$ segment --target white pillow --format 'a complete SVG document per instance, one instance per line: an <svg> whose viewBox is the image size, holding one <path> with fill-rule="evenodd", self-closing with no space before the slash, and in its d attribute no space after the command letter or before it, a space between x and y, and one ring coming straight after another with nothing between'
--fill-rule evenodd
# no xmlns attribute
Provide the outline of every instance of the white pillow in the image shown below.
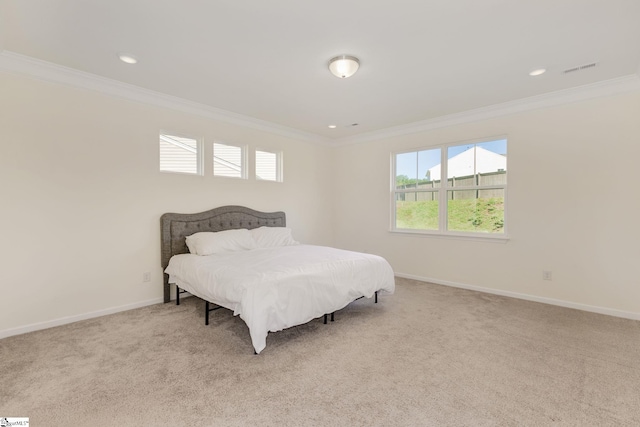
<svg viewBox="0 0 640 427"><path fill-rule="evenodd" d="M235 229L217 232L199 232L186 237L186 243L190 253L203 256L208 255L256 249L256 244L248 229Z"/></svg>
<svg viewBox="0 0 640 427"><path fill-rule="evenodd" d="M282 227L268 227L264 226L250 230L252 236L258 248L275 247L281 246L296 245L300 242L295 241L292 236L292 231L290 228Z"/></svg>

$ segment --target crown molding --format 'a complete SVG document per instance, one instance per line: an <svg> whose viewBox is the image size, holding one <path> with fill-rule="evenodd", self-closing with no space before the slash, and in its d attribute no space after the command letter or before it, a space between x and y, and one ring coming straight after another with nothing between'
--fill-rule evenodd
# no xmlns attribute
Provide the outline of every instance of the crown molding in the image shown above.
<svg viewBox="0 0 640 427"><path fill-rule="evenodd" d="M66 67L5 50L0 52L0 72L24 75L41 80L94 91L119 98L200 116L248 128L302 141L321 144L332 147L369 142L382 139L402 136L457 125L479 121L517 113L628 92L640 90L640 66L638 73L609 80L471 110L342 138L329 138L202 104Z"/></svg>
<svg viewBox="0 0 640 427"><path fill-rule="evenodd" d="M534 110L623 93L636 91L640 90L640 73L563 90L507 102L416 122L338 139L333 142L345 145L364 143L382 139L396 137L457 125L484 120Z"/></svg>
<svg viewBox="0 0 640 427"><path fill-rule="evenodd" d="M20 75L24 75L41 80L94 91L111 96L119 98L196 115L248 128L308 142L324 144L333 143L330 139L311 133L250 117L154 91L82 71L62 66L5 50L0 53L0 71Z"/></svg>

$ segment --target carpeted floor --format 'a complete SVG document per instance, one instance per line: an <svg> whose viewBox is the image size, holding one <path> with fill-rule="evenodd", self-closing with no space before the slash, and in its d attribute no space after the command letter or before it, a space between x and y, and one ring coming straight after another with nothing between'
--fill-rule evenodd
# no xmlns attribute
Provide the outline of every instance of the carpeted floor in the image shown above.
<svg viewBox="0 0 640 427"><path fill-rule="evenodd" d="M396 295L381 297L377 306L370 300L359 300L336 314L336 321L324 326L320 318L302 326L269 335L265 351L255 357L245 323L225 309L214 312L211 326L204 326L202 301L187 297L181 306L161 304L0 340L0 416L29 417L32 426L442 426L640 426L640 322L413 281L398 278Z"/></svg>

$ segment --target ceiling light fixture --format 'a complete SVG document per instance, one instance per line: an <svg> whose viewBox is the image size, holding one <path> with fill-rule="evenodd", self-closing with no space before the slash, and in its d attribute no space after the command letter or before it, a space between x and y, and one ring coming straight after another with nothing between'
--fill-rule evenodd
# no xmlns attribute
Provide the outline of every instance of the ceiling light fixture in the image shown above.
<svg viewBox="0 0 640 427"><path fill-rule="evenodd" d="M338 126L334 125L329 125L328 126L330 129L334 129Z"/></svg>
<svg viewBox="0 0 640 427"><path fill-rule="evenodd" d="M136 64L137 62L137 57L136 59L133 55L125 53L119 53L118 56L121 61L126 63L129 64Z"/></svg>
<svg viewBox="0 0 640 427"><path fill-rule="evenodd" d="M329 69L334 76L341 78L347 78L355 74L359 67L359 61L357 57L345 55L341 55L331 59L328 65Z"/></svg>
<svg viewBox="0 0 640 427"><path fill-rule="evenodd" d="M546 69L542 68L534 70L529 73L530 76L538 76L546 72Z"/></svg>

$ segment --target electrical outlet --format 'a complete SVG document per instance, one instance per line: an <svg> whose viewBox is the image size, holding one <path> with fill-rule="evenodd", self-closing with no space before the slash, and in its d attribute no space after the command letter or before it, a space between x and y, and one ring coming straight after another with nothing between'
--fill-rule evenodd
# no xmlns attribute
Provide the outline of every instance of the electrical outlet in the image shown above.
<svg viewBox="0 0 640 427"><path fill-rule="evenodd" d="M543 280L550 281L552 280L552 272L550 271L544 271L543 270L542 275Z"/></svg>
<svg viewBox="0 0 640 427"><path fill-rule="evenodd" d="M151 273L149 272L144 272L143 275L143 282L150 282L151 280Z"/></svg>

